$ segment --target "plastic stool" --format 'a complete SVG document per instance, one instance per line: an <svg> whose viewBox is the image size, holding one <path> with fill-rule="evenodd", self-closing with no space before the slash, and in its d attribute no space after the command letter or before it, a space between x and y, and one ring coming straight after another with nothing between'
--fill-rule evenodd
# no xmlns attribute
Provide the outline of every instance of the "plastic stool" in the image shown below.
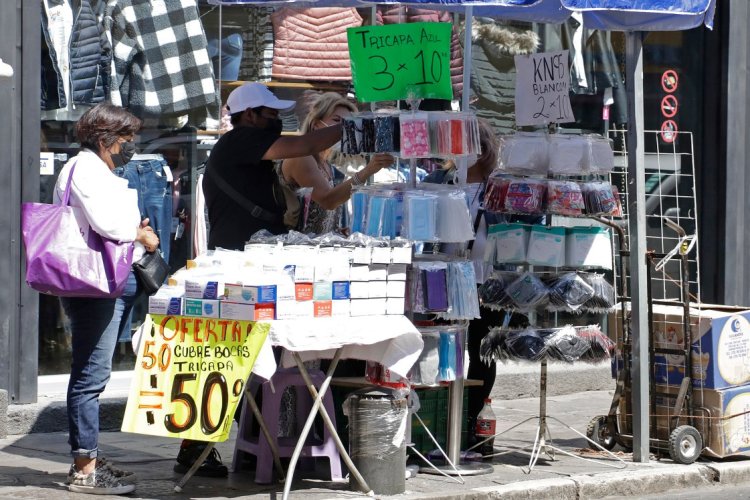
<svg viewBox="0 0 750 500"><path fill-rule="evenodd" d="M255 483L267 484L272 482L274 466L271 448L263 433L259 430L259 435L250 435L255 418L247 398L256 396L259 386L262 391L262 404L261 413L271 436L278 436L281 399L286 387L296 387L296 434L299 435L312 407L313 400L298 368L278 370L268 382L257 383L253 380L245 394L232 463L233 472L239 470L243 451L255 455L256 459ZM313 443L312 430L299 457L329 457L331 480L342 479L340 457L338 451L327 427L324 425L322 442ZM296 444L296 438L276 438L280 457L291 457ZM336 422L332 396L329 389L323 398L323 404L335 428ZM318 390L326 376L319 370L308 370L312 381Z"/></svg>

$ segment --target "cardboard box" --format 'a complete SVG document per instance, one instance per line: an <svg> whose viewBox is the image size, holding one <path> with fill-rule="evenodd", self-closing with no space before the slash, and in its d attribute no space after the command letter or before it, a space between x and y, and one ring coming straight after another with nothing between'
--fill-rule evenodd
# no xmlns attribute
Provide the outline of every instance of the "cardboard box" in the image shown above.
<svg viewBox="0 0 750 500"><path fill-rule="evenodd" d="M236 283L226 283L224 286L223 296L227 299L233 302L243 302L249 304L255 304L257 301L257 288Z"/></svg>
<svg viewBox="0 0 750 500"><path fill-rule="evenodd" d="M380 299L376 298L371 299L352 299L350 302L350 316L354 317L358 316L381 315L385 314L386 306L386 299L384 298Z"/></svg>
<svg viewBox="0 0 750 500"><path fill-rule="evenodd" d="M332 316L339 316L339 317L343 316L348 317L350 314L350 300L332 300L332 308L331 310Z"/></svg>
<svg viewBox="0 0 750 500"><path fill-rule="evenodd" d="M148 310L149 314L178 315L182 314L182 302L184 295L184 289L179 287L164 285L154 294L149 297L149 303Z"/></svg>
<svg viewBox="0 0 750 500"><path fill-rule="evenodd" d="M346 300L350 298L350 283L347 281L338 281L332 283L332 300Z"/></svg>
<svg viewBox="0 0 750 500"><path fill-rule="evenodd" d="M276 298L276 302L284 300L296 300L296 293L295 284L290 278L286 278L285 280L278 283L277 285Z"/></svg>
<svg viewBox="0 0 750 500"><path fill-rule="evenodd" d="M399 281L389 280L387 283L386 297L391 298L404 298L406 289L406 281Z"/></svg>
<svg viewBox="0 0 750 500"><path fill-rule="evenodd" d="M295 283L295 301L309 301L313 300L313 283Z"/></svg>
<svg viewBox="0 0 750 500"><path fill-rule="evenodd" d="M220 305L220 318L224 319L247 320L252 321L255 316L255 304L252 304L244 302L234 302L223 300Z"/></svg>
<svg viewBox="0 0 750 500"><path fill-rule="evenodd" d="M392 262L392 255L390 247L373 247L372 249L371 262L374 264L388 264Z"/></svg>
<svg viewBox="0 0 750 500"><path fill-rule="evenodd" d="M405 302L404 298L386 298L386 315L404 315L405 306Z"/></svg>
<svg viewBox="0 0 750 500"><path fill-rule="evenodd" d="M216 280L196 278L198 279L185 279L185 298L208 299L219 299L220 294L225 290L223 284Z"/></svg>
<svg viewBox="0 0 750 500"><path fill-rule="evenodd" d="M332 316L332 300L327 300L325 301L313 301L314 307L314 311L313 313L314 317L328 317Z"/></svg>
<svg viewBox="0 0 750 500"><path fill-rule="evenodd" d="M369 298L369 281L363 281L362 282L356 281L351 281L349 288L349 294L351 299L365 299Z"/></svg>
<svg viewBox="0 0 750 500"><path fill-rule="evenodd" d="M369 281L369 265L352 265L350 268L350 281Z"/></svg>
<svg viewBox="0 0 750 500"><path fill-rule="evenodd" d="M716 305L693 305L690 310L690 338L692 345L693 373L693 385L711 389L720 389L750 383L750 363L746 363L746 359L750 358L750 311L745 309ZM655 348L683 349L683 306L653 305L653 317L652 324ZM680 355L666 355L657 353L656 365L659 381L677 385L681 380L676 370L669 370L670 366L684 366L684 358ZM608 329L610 337L619 339L622 334L621 310L618 306L615 312L609 314Z"/></svg>
<svg viewBox="0 0 750 500"><path fill-rule="evenodd" d="M391 262L394 264L412 264L412 249L411 245L406 247L393 247L391 250Z"/></svg>
<svg viewBox="0 0 750 500"><path fill-rule="evenodd" d="M695 417L692 424L700 433L704 441L703 455L718 458L733 456L750 456L750 421L744 413L750 411L750 386L740 386L721 390L703 389L694 389L692 394ZM656 409L655 413L656 429L651 430L652 437L667 441L671 432L679 425L691 425L685 407L677 420L674 410L678 390L676 387L659 385L656 390L667 394L655 396ZM625 409L626 398L631 398L628 390L620 401L620 429L626 433L632 432L632 418Z"/></svg>
<svg viewBox="0 0 750 500"><path fill-rule="evenodd" d="M279 299L276 303L276 319L279 320L295 319L297 317L297 313L298 309L296 300L283 299Z"/></svg>
<svg viewBox="0 0 750 500"><path fill-rule="evenodd" d="M332 300L332 282L315 282L313 285L313 300L318 301L328 301Z"/></svg>
<svg viewBox="0 0 750 500"><path fill-rule="evenodd" d="M220 301L212 299L202 299L188 298L186 297L183 302L184 308L183 314L186 316L194 316L214 318L219 318L220 310Z"/></svg>
<svg viewBox="0 0 750 500"><path fill-rule="evenodd" d="M240 284L225 284L224 289L223 296L233 302L243 302L248 304L263 303L268 303L275 302L277 297L277 289L276 285L253 286L248 286Z"/></svg>
<svg viewBox="0 0 750 500"><path fill-rule="evenodd" d="M387 269L387 265L383 264L371 264L369 267L369 271L367 281L386 281L388 276Z"/></svg>
<svg viewBox="0 0 750 500"><path fill-rule="evenodd" d="M387 281L369 281L368 284L368 298L383 298L387 297Z"/></svg>
<svg viewBox="0 0 750 500"><path fill-rule="evenodd" d="M294 281L297 283L302 283L313 282L315 278L315 266L311 264L302 264L298 263L293 265L294 270L293 275Z"/></svg>
<svg viewBox="0 0 750 500"><path fill-rule="evenodd" d="M371 264L372 247L355 247L352 253L352 264Z"/></svg>
<svg viewBox="0 0 750 500"><path fill-rule="evenodd" d="M181 315L182 311L182 305L183 297L177 297L159 296L159 291L155 295L149 296L148 314L173 315Z"/></svg>
<svg viewBox="0 0 750 500"><path fill-rule="evenodd" d="M407 278L407 264L390 264L387 268L387 280L401 281L405 281Z"/></svg>
<svg viewBox="0 0 750 500"><path fill-rule="evenodd" d="M254 321L271 320L275 320L275 303L259 303L254 305Z"/></svg>

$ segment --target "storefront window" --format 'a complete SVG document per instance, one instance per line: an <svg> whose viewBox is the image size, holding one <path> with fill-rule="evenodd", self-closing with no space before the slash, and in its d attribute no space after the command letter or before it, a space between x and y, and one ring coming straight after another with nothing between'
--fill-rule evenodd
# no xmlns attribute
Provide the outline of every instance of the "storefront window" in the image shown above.
<svg viewBox="0 0 750 500"><path fill-rule="evenodd" d="M176 43L143 31L166 20L152 17L151 8L131 19L113 2L83 2L98 26L99 38L83 40L80 33L84 17L51 2L43 2L42 59L42 152L50 155L40 175L40 200L50 203L56 178L66 161L78 152L74 131L75 120L93 103L106 99L125 106L146 121L137 139L141 166L154 167L143 208L158 227L165 255L174 271L194 255L195 186L212 144L229 122L219 109L229 92L246 81L265 81L279 98L297 100L295 111L281 114L285 133L296 133L305 114L307 93L328 90L346 94L352 83L335 72L348 67L348 57L311 68L295 67L293 58L277 57L274 27L281 26L298 11L284 7L233 6L219 7L198 1L179 3L185 24L161 26L174 32ZM621 149L624 135L611 132L625 129L626 117L624 33L586 30L572 19L561 25L517 23L475 18L471 62L471 98L472 108L501 134L515 131L515 56L559 49L570 49L572 103L576 121L563 127L608 135L615 139L615 150ZM659 148L680 154L691 152L679 161L690 162L700 154L700 141L689 142L672 132L688 131L700 137L704 125L700 97L704 91L701 75L704 33L700 30L649 34L644 43L644 101L646 130L661 131L653 142L646 141L647 153L656 153ZM70 362L70 327L57 298L41 295L39 305L39 374L68 373ZM129 342L130 330L141 324L147 309L147 299L141 298L134 310L131 327L124 330L115 357L115 370L130 370L135 362ZM340 9L339 24L371 24L369 9ZM404 22L420 20L381 6L376 22ZM136 32L151 46L125 51L126 37ZM78 60L70 46L101 51L99 59ZM661 173L647 176L648 193L657 192L667 181ZM169 50L184 51L175 58L159 43L174 44ZM178 41L193 36L193 46L189 51ZM459 26L455 33L456 44L464 41ZM438 12L434 20L444 20ZM689 210L685 204L676 210ZM195 20L202 29L195 30Z"/></svg>

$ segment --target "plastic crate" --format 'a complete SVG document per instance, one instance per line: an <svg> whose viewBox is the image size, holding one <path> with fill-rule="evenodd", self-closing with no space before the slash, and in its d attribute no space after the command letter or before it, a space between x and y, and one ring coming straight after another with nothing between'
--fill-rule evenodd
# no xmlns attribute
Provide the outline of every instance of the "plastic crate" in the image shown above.
<svg viewBox="0 0 750 500"><path fill-rule="evenodd" d="M444 451L447 442L448 422L448 387L442 387L434 389L420 389L416 391L420 399L420 409L417 413ZM436 448L435 444L417 419L412 417L412 441L416 450L423 454L428 453ZM461 441L461 448L465 450L467 435L468 403L468 392L465 388L464 393ZM412 449L408 448L409 454L414 454Z"/></svg>

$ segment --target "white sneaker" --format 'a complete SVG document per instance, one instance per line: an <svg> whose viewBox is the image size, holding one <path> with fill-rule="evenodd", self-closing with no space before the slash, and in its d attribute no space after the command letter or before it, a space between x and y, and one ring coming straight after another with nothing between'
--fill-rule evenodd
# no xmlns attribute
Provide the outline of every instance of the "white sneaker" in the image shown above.
<svg viewBox="0 0 750 500"><path fill-rule="evenodd" d="M112 473L108 468L103 467L96 469L89 474L85 474L75 471L68 486L69 491L79 493L105 495L109 494L114 495L119 495L129 493L135 490L135 484L122 484Z"/></svg>
<svg viewBox="0 0 750 500"><path fill-rule="evenodd" d="M112 464L104 457L97 457L96 469L107 468L112 474L116 478L126 482L132 482L136 480L136 474L133 472L120 469ZM66 480L66 484L71 484L75 475L76 471L74 464L71 464Z"/></svg>

